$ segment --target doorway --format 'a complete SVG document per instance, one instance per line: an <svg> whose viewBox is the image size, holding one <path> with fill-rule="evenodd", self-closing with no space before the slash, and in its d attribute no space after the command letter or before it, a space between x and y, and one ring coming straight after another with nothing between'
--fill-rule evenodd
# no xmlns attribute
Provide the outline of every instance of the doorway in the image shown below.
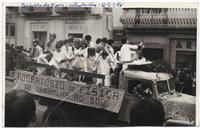
<svg viewBox="0 0 200 128"><path fill-rule="evenodd" d="M195 52L177 51L176 54L176 67L181 66L182 68L191 70L192 73L196 72L196 54Z"/></svg>
<svg viewBox="0 0 200 128"><path fill-rule="evenodd" d="M42 31L43 32L39 31L34 31L33 34L33 39L38 39L40 41L40 45L43 49L43 51L47 42L47 32L45 31L46 32Z"/></svg>

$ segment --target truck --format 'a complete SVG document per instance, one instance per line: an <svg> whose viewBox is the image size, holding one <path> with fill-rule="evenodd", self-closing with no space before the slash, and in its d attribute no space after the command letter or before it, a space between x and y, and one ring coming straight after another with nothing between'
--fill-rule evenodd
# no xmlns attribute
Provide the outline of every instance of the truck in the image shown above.
<svg viewBox="0 0 200 128"><path fill-rule="evenodd" d="M56 78L51 75L55 69L51 66L40 64L33 62L23 62L25 61L19 63L24 65L20 68L30 66L41 67L46 68L46 75L37 75L29 71L25 71L25 69L17 69L15 77L15 85L14 89L20 89L25 90L34 95L39 100L39 104L44 105L48 107L43 116L43 126L127 126L130 118L130 109L143 98L153 98L159 100L163 104L166 118L165 125L168 126L195 126L195 97L190 95L184 94L176 91L174 78L172 74L168 72L160 70L154 71L145 67L152 67L152 64L137 65L133 66L129 65L126 69L120 71L119 76L119 84L114 88L91 84L79 81L71 81L61 78ZM65 73L78 76L87 76L104 80L106 76L99 74L91 73L66 69L60 69L60 74ZM147 87L142 84L146 82L150 83ZM151 93L147 94L144 90L149 89Z"/></svg>

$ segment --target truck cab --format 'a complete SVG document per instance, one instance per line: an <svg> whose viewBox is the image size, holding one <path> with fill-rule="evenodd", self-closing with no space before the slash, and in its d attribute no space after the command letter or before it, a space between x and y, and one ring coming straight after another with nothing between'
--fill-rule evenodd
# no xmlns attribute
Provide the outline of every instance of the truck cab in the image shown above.
<svg viewBox="0 0 200 128"><path fill-rule="evenodd" d="M195 97L181 93L176 92L175 89L175 85L173 76L167 73L159 72L152 72L140 71L127 69L122 71L121 70L119 82L120 81L119 85L119 89L123 89L125 92L124 98L120 111L118 115L118 119L125 122L129 122L130 113L130 109L141 99L148 97L157 99L162 102L163 105L165 110L166 124L167 125L194 125L195 119ZM149 83L147 84L144 83Z"/></svg>

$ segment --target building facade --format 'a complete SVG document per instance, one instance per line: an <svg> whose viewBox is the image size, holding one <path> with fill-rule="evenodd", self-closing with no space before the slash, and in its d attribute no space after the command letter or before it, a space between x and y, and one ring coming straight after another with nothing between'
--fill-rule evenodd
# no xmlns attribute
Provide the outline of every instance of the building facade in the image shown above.
<svg viewBox="0 0 200 128"><path fill-rule="evenodd" d="M191 68L194 73L196 70L196 46L197 16L197 10L194 8L128 8L123 10L122 14L120 18L122 27L126 32L126 36L130 42L136 43L141 41L145 43L144 56L151 60L163 59L169 63L175 70L179 65L183 68Z"/></svg>
<svg viewBox="0 0 200 128"><path fill-rule="evenodd" d="M49 41L48 36L49 38L49 33L54 33L58 36L56 40L62 40L67 38L71 35L77 38L84 38L85 35L90 34L92 37L92 41L95 42L97 38L105 37L110 38L110 33L112 30L112 10L100 8L65 8L67 7L59 8L50 8L32 7L16 8L10 7L12 8L7 8L6 15L6 42L10 44L14 44L16 46L23 46L27 49L31 47L33 43L31 43L33 39L38 39L41 41L41 45L44 47L47 42Z"/></svg>

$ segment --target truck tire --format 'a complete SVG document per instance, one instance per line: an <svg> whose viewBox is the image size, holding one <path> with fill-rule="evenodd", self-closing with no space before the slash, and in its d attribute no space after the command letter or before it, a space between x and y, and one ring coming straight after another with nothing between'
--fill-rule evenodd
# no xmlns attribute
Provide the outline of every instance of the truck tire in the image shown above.
<svg viewBox="0 0 200 128"><path fill-rule="evenodd" d="M58 107L58 108L49 107L45 112L43 116L43 126L69 126L71 125L69 117L71 116L67 114L66 111L65 112L62 108Z"/></svg>

